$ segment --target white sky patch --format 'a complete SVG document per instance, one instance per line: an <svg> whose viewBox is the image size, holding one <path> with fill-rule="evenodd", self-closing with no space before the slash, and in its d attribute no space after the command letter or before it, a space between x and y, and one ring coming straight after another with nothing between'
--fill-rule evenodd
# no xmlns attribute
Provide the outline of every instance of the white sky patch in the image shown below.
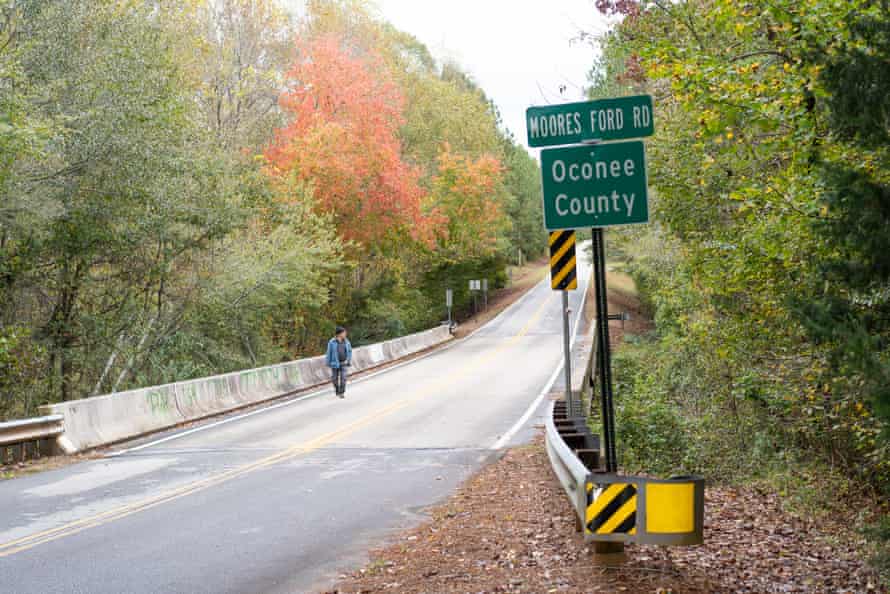
<svg viewBox="0 0 890 594"><path fill-rule="evenodd" d="M587 42L575 41L581 31L600 34L606 30L608 21L596 10L593 0L556 0L549 2L526 0L377 0L382 16L398 28L411 33L427 45L438 59L452 58L468 71L500 109L505 125L522 144L526 144L525 110L530 106L581 100L589 71L597 54Z"/></svg>

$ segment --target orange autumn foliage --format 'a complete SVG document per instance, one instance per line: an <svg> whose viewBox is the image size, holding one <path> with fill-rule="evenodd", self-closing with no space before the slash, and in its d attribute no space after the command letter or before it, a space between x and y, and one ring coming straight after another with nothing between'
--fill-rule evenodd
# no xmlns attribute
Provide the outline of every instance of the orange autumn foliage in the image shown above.
<svg viewBox="0 0 890 594"><path fill-rule="evenodd" d="M427 239L428 227L419 207L424 193L418 182L421 172L402 160L398 131L403 122L404 96L378 54L361 50L350 50L340 37L327 35L298 43L298 60L286 74L290 85L280 98L280 105L291 117L290 124L277 131L273 142L265 152L271 174L278 177L292 177L311 184L318 209L332 215L341 236L367 246L408 233L416 239Z"/></svg>
<svg viewBox="0 0 890 594"><path fill-rule="evenodd" d="M482 258L492 256L499 248L498 241L511 226L504 207L505 190L503 184L503 166L499 159L491 155L484 155L474 159L453 152L447 142L439 153L437 174L434 178L431 196L434 211L444 224L436 226L437 243L447 256L458 261L462 257Z"/></svg>

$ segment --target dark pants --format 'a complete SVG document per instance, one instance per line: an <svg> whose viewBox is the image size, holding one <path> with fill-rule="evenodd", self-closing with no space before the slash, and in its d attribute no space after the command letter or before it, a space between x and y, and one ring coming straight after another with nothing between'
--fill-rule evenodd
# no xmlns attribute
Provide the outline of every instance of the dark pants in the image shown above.
<svg viewBox="0 0 890 594"><path fill-rule="evenodd" d="M332 368L332 380L337 394L341 394L345 393L347 378L347 366L342 366L339 368Z"/></svg>

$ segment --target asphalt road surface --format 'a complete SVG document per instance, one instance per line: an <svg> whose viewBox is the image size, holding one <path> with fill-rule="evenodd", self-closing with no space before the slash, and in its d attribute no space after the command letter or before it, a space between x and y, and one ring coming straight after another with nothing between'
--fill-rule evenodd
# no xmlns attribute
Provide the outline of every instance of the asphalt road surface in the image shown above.
<svg viewBox="0 0 890 594"><path fill-rule="evenodd" d="M298 593L324 590L341 572L362 565L367 551L396 531L418 521L423 508L443 498L499 448L528 440L542 413L542 393L553 379L561 386L559 368L562 352L560 297L544 281L476 333L425 356L351 383L345 400L335 399L331 389L254 411L122 446L110 456L0 483L0 592L17 594ZM571 293L572 321L578 319L582 290ZM589 281L589 265L579 266L579 284L583 290Z"/></svg>

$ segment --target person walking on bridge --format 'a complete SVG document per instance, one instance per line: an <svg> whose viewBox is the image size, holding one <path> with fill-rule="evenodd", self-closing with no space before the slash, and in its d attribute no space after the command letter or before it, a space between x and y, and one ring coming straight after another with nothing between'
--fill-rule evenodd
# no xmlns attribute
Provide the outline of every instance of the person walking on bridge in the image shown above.
<svg viewBox="0 0 890 594"><path fill-rule="evenodd" d="M351 364L352 352L352 348L347 336L347 332L345 328L341 326L337 326L334 337L328 343L326 358L327 365L332 369L332 380L335 390L335 394L341 398L345 398L345 394L347 375L347 369Z"/></svg>

